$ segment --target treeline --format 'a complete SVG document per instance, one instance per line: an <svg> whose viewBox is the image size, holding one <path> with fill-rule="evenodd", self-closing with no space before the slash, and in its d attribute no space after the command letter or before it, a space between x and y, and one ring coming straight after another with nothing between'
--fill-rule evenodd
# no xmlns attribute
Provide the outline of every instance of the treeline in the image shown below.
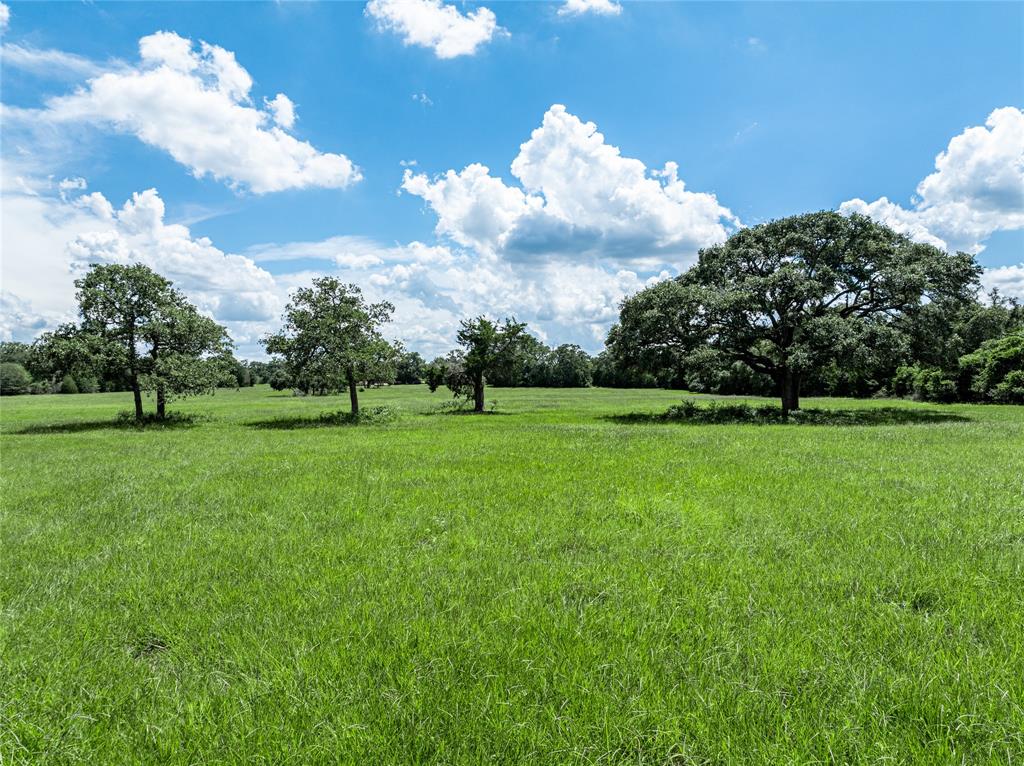
<svg viewBox="0 0 1024 766"><path fill-rule="evenodd" d="M784 415L799 408L801 395L912 397L923 400L1024 403L1024 307L993 292L980 298L980 268L972 256L914 242L865 216L821 212L782 219L739 231L722 244L701 250L694 266L676 278L662 281L624 300L602 353L592 357L577 345L547 346L512 317L500 322L481 316L462 321L454 350L429 362L383 334L395 308L388 302L367 303L359 287L325 276L292 293L279 331L262 339L270 361L246 362L236 359L226 329L199 313L170 282L144 266L94 265L76 284L80 321L44 334L30 346L11 342L0 346L0 394L132 390L136 418L143 419L142 392L155 393L157 417L164 417L168 399L211 391L217 387L261 384L309 395L349 392L352 414L359 414L359 390L372 385L426 383L433 392L443 385L482 412L486 385L574 387L665 387L720 394L778 395Z"/></svg>

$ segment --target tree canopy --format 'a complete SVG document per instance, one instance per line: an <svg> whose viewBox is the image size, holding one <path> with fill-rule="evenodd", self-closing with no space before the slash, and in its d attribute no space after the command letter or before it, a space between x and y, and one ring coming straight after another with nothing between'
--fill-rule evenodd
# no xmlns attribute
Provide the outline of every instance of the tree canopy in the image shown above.
<svg viewBox="0 0 1024 766"><path fill-rule="evenodd" d="M704 373L740 362L754 372L765 375L776 385L784 414L799 407L801 379L839 359L846 368L865 369L882 356L895 354L906 340L893 321L930 299L969 297L976 288L980 269L968 253L948 254L932 246L917 243L864 216L821 212L786 218L739 231L722 244L700 250L697 265L678 277L655 285L622 302L619 324L610 331L607 346L622 363L645 369L668 365Z"/></svg>
<svg viewBox="0 0 1024 766"><path fill-rule="evenodd" d="M521 360L520 351L527 337L526 324L507 318L500 324L482 316L462 321L457 339L462 348L461 354L451 359L445 379L446 384L456 396L471 398L474 404L474 412L484 411L484 394L487 377L514 368Z"/></svg>
<svg viewBox="0 0 1024 766"><path fill-rule="evenodd" d="M57 374L82 373L125 378L133 392L136 420L143 420L142 391L156 391L158 417L164 417L167 398L201 393L212 390L225 375L225 360L233 346L224 327L199 313L169 281L144 265L94 264L83 277L75 281L81 323L63 325L53 332L45 334L36 342L36 351Z"/></svg>
<svg viewBox="0 0 1024 766"><path fill-rule="evenodd" d="M295 387L307 393L325 393L348 388L352 413L359 413L357 383L393 374L398 352L380 333L380 327L389 321L395 308L389 302L367 303L357 285L343 283L331 276L313 279L313 286L297 289L285 309L283 329L263 340L267 352L282 357L285 370Z"/></svg>

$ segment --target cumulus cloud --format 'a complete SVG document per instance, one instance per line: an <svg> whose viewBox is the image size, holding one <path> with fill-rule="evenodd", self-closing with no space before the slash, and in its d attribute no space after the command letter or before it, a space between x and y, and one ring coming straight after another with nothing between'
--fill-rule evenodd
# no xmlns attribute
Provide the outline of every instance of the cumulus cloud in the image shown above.
<svg viewBox="0 0 1024 766"><path fill-rule="evenodd" d="M5 31L9 24L10 16L10 8L4 3L0 2L0 32Z"/></svg>
<svg viewBox="0 0 1024 766"><path fill-rule="evenodd" d="M490 174L489 168L474 162L461 171L450 170L435 178L405 170L402 189L424 199L437 217L436 234L486 254L497 254L516 261L588 255L618 262L634 262L651 266L691 261L700 247L724 240L740 221L711 194L689 191L678 175L678 164L669 161L663 169L649 171L641 160L623 157L618 148L608 143L592 122L583 122L558 104L552 106L513 162L510 170L521 186L511 186Z"/></svg>
<svg viewBox="0 0 1024 766"><path fill-rule="evenodd" d="M67 247L72 272L80 272L91 263L143 263L169 278L195 301L199 308L225 322L268 320L274 316L279 306L276 284L269 273L244 256L225 254L206 237L193 238L187 226L165 223L165 205L155 188L136 193L117 211L99 192L77 198L74 204L90 211L98 225L94 230L80 233Z"/></svg>
<svg viewBox="0 0 1024 766"><path fill-rule="evenodd" d="M951 250L962 250L975 254L984 250L984 242L995 232L1024 228L1024 112L1014 106L993 110L983 126L970 127L951 140L946 149L935 158L935 171L919 183L909 208L882 197L870 203L860 199L849 200L840 206L840 212L867 214L916 240Z"/></svg>
<svg viewBox="0 0 1024 766"><path fill-rule="evenodd" d="M990 291L996 288L1003 296L1012 297L1024 300L1024 263L1012 265L986 269L982 277L982 283L985 290Z"/></svg>
<svg viewBox="0 0 1024 766"><path fill-rule="evenodd" d="M488 42L497 35L507 34L497 23L495 15L489 8L481 7L465 15L453 5L445 4L439 0L372 0L366 5L365 13L375 20L379 29L402 35L404 45L414 45L432 49L438 58L446 59L475 54L480 46Z"/></svg>
<svg viewBox="0 0 1024 766"><path fill-rule="evenodd" d="M154 189L136 193L118 209L101 192L83 193L85 180L76 178L57 183L58 192L31 195L20 192L16 184L3 184L2 231L3 322L0 335L25 339L74 316L74 279L91 263L144 263L173 281L203 311L228 325L236 339L254 341L269 322L276 320L286 292L269 273L246 256L224 253L206 237L195 237L185 225L166 223L164 202Z"/></svg>
<svg viewBox="0 0 1024 766"><path fill-rule="evenodd" d="M189 168L195 177L211 176L236 188L248 188L257 194L306 187L344 188L361 179L359 170L344 154L324 153L288 133L295 121L294 105L283 93L266 102L263 110L252 105L252 78L228 50L203 42L198 45L172 32L159 32L140 39L140 63L101 73L72 94L52 98L39 110L4 110L9 115L30 123L94 123L130 133L146 143L168 152L175 160Z"/></svg>
<svg viewBox="0 0 1024 766"><path fill-rule="evenodd" d="M563 16L577 16L589 13L601 15L618 15L622 12L622 8L620 4L611 0L566 0L558 11L558 15Z"/></svg>

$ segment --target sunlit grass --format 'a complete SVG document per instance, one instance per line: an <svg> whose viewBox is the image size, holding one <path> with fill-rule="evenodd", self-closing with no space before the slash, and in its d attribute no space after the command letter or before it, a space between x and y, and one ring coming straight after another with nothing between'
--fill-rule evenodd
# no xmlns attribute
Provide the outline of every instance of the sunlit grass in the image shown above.
<svg viewBox="0 0 1024 766"><path fill-rule="evenodd" d="M845 412L842 425L697 424L653 418L683 398L677 391L488 390L494 415L456 415L442 406L448 396L412 386L365 392L362 404L398 408L399 418L358 425L320 415L346 409L347 398L295 398L261 387L174 404L186 417L167 427L132 428L114 421L131 404L129 395L22 397L0 400L1 519L0 562L0 763L327 763L1018 763L1024 750L1024 408L809 399L804 407Z"/></svg>

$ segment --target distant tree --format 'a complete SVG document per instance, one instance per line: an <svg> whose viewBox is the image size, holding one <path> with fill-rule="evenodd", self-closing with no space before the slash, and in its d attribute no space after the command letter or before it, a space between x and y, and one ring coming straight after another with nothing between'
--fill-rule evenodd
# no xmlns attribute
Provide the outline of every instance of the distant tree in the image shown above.
<svg viewBox="0 0 1024 766"><path fill-rule="evenodd" d="M282 367L274 371L268 381L269 385L273 390L280 391L293 388L293 384L292 380L288 374Z"/></svg>
<svg viewBox="0 0 1024 766"><path fill-rule="evenodd" d="M387 344L380 333L379 327L389 321L395 307L387 302L368 304L357 285L345 284L332 277L314 278L312 287L298 288L285 310L283 329L263 340L268 353L282 356L285 370L297 388L308 393L324 393L348 387L352 413L359 413L357 381L374 379L381 374L381 366L392 362L392 355L384 351Z"/></svg>
<svg viewBox="0 0 1024 766"><path fill-rule="evenodd" d="M75 283L81 321L79 325L65 325L40 337L35 344L36 351L59 374L99 374L105 379L125 379L133 393L136 420L143 421L142 391L156 391L158 417L164 417L167 398L174 395L184 396L212 390L224 374L224 359L231 346L226 330L198 312L168 280L143 265L94 265Z"/></svg>
<svg viewBox="0 0 1024 766"><path fill-rule="evenodd" d="M563 344L554 349L551 355L551 372L548 384L559 387L590 387L593 377L593 363L590 356L578 345L570 344Z"/></svg>
<svg viewBox="0 0 1024 766"><path fill-rule="evenodd" d="M507 319L501 325L481 316L470 320L464 320L456 338L463 349L461 375L455 375L451 369L446 383L456 396L472 398L475 412L484 412L484 393L487 376L512 367L517 363L519 348L525 335L526 324Z"/></svg>
<svg viewBox="0 0 1024 766"><path fill-rule="evenodd" d="M417 352L404 351L398 356L395 382L399 384L417 384L423 382L426 374L425 370L426 364L421 355Z"/></svg>
<svg viewBox="0 0 1024 766"><path fill-rule="evenodd" d="M425 380L431 393L434 393L440 386L444 384L448 366L448 360L444 357L437 357L424 368L424 374Z"/></svg>
<svg viewBox="0 0 1024 766"><path fill-rule="evenodd" d="M802 379L834 361L850 369L864 369L878 363L877 355L889 352L895 344L895 319L929 299L969 296L976 288L980 269L970 254L949 255L934 247L915 243L864 216L822 212L781 219L737 232L724 243L700 251L697 265L677 278L654 285L623 302L619 323L609 335L608 346L619 359L643 369L671 364L684 369L717 369L738 362L772 379L780 396L784 415L798 408Z"/></svg>
<svg viewBox="0 0 1024 766"><path fill-rule="evenodd" d="M32 382L31 376L22 364L6 361L0 363L0 395L18 395L30 393Z"/></svg>
<svg viewBox="0 0 1024 766"><path fill-rule="evenodd" d="M0 363L15 363L20 365L27 370L31 368L32 353L32 349L29 344L18 342L0 342Z"/></svg>

